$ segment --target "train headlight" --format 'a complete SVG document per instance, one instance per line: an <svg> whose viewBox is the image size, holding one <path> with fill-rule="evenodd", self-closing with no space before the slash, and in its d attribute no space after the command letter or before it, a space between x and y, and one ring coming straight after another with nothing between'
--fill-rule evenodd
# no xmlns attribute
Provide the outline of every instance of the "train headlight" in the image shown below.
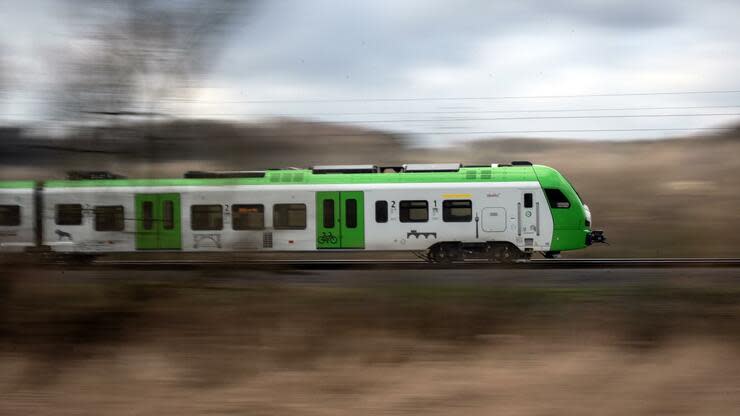
<svg viewBox="0 0 740 416"><path fill-rule="evenodd" d="M587 227L590 227L592 219L591 214L589 207L585 204L583 205L585 217L585 222Z"/></svg>

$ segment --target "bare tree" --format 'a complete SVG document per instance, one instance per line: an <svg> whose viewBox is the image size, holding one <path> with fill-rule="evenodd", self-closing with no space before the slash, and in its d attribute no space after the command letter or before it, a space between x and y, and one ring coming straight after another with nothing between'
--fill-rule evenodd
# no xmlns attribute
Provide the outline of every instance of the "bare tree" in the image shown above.
<svg viewBox="0 0 740 416"><path fill-rule="evenodd" d="M73 119L83 117L155 114L163 110L163 103L182 87L186 86L205 72L219 50L231 24L244 12L248 2L233 0L69 0L75 15L89 30L61 60L60 71L60 84L54 104L57 113Z"/></svg>

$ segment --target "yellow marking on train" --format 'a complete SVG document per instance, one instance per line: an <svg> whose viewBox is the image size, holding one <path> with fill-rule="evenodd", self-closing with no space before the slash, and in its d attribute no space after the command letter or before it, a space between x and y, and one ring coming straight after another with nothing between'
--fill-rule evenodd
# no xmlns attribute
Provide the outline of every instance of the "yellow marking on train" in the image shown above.
<svg viewBox="0 0 740 416"><path fill-rule="evenodd" d="M464 198L471 198L472 196L472 194L443 194L442 197L447 199Z"/></svg>

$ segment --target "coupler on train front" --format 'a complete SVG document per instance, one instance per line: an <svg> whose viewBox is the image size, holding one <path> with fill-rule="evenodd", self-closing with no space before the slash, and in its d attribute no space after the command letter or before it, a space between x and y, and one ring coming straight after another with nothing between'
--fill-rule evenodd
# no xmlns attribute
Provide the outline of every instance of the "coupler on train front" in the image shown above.
<svg viewBox="0 0 740 416"><path fill-rule="evenodd" d="M589 246L593 244L603 243L604 244L608 244L607 239L605 235L603 230L592 230L586 237L586 245Z"/></svg>

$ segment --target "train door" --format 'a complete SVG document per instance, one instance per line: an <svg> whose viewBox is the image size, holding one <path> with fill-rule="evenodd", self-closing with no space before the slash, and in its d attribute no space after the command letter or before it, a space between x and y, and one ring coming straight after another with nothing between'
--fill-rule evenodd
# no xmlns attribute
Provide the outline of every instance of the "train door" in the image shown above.
<svg viewBox="0 0 740 416"><path fill-rule="evenodd" d="M539 202L534 203L534 193L531 191L523 191L518 206L518 236L524 239L524 246L533 246L535 236L539 235L539 226L540 206Z"/></svg>
<svg viewBox="0 0 740 416"><path fill-rule="evenodd" d="M343 192L316 192L316 215L317 249L364 249L364 193L360 191L347 191Z"/></svg>
<svg viewBox="0 0 740 416"><path fill-rule="evenodd" d="M170 249L181 249L181 226L180 203L180 195L175 193L167 194L139 194L135 195L136 235L136 248L142 250Z"/></svg>

